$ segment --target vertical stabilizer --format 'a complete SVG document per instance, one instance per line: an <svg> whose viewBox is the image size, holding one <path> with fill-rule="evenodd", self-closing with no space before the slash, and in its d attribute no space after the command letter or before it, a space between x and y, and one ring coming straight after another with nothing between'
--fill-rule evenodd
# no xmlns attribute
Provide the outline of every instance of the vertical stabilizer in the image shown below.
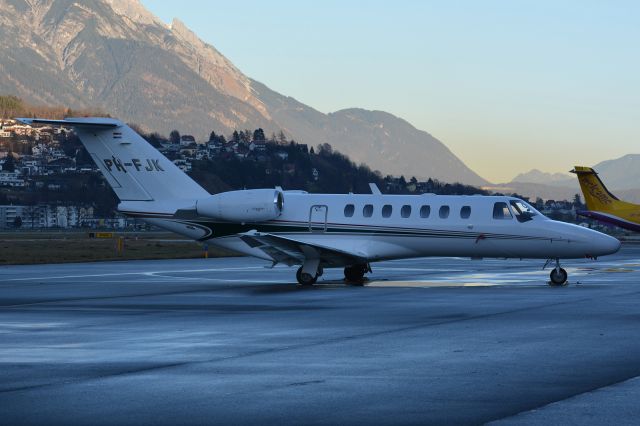
<svg viewBox="0 0 640 426"><path fill-rule="evenodd" d="M585 201L588 210L606 212L612 212L620 208L625 207L628 203L621 201L608 190L600 179L597 174L592 168L580 166L576 166L571 172L577 174L579 182Z"/></svg>
<svg viewBox="0 0 640 426"><path fill-rule="evenodd" d="M43 124L73 127L79 138L121 201L167 201L204 198L209 195L205 190L127 125L117 120L108 118L70 118L63 120L17 119L27 124Z"/></svg>

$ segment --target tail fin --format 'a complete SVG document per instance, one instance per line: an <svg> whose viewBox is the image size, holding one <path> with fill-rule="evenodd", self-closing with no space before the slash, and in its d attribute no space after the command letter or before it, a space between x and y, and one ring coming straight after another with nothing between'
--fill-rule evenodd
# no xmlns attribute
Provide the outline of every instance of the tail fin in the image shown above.
<svg viewBox="0 0 640 426"><path fill-rule="evenodd" d="M578 179L583 193L588 210L607 212L612 212L630 205L630 204L620 200L609 191L598 176L598 174L592 168L580 166L576 166L571 172L577 174Z"/></svg>
<svg viewBox="0 0 640 426"><path fill-rule="evenodd" d="M43 124L73 127L81 141L121 201L165 201L203 198L209 195L206 191L127 125L117 120L109 118L93 118L69 118L62 120L52 120L20 118L16 119L26 124Z"/></svg>

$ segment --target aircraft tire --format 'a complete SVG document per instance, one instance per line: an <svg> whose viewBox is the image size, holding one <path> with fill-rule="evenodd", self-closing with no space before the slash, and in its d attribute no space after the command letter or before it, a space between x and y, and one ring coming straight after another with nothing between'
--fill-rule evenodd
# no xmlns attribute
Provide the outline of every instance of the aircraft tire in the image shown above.
<svg viewBox="0 0 640 426"><path fill-rule="evenodd" d="M553 268L550 273L550 285L553 286L559 286L566 285L568 276L567 271L562 268Z"/></svg>
<svg viewBox="0 0 640 426"><path fill-rule="evenodd" d="M359 285L363 285L364 281L364 275L366 272L366 267L362 265L351 265L353 266L348 266L344 268L345 279L348 283Z"/></svg>
<svg viewBox="0 0 640 426"><path fill-rule="evenodd" d="M305 273L302 272L302 267L301 267L297 270L296 274L296 278L299 284L303 286L311 286L316 283L317 279L317 275L315 276Z"/></svg>

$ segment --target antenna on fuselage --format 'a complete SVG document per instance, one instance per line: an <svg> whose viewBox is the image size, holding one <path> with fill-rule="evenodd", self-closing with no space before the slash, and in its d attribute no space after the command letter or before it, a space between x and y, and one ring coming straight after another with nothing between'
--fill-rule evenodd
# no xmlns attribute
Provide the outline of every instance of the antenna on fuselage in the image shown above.
<svg viewBox="0 0 640 426"><path fill-rule="evenodd" d="M371 191L373 195L381 195L381 192L378 187L375 183L369 183L369 186Z"/></svg>

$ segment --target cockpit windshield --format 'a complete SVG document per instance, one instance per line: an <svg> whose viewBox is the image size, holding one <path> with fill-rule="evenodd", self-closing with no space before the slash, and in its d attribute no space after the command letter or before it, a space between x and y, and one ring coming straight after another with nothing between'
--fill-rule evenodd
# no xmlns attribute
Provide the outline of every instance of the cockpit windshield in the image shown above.
<svg viewBox="0 0 640 426"><path fill-rule="evenodd" d="M532 220L534 216L538 215L540 213L527 203L521 200L511 200L510 202L514 215L519 222L526 222Z"/></svg>

